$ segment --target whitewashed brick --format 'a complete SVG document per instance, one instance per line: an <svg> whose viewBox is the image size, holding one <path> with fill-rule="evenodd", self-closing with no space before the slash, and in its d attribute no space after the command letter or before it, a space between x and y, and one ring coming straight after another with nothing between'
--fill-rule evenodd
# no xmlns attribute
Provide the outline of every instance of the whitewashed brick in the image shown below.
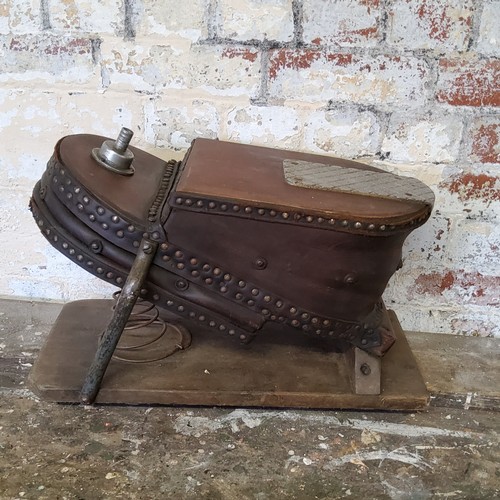
<svg viewBox="0 0 500 500"><path fill-rule="evenodd" d="M93 78L97 76L96 69L93 63L93 53L92 40L87 37L57 36L45 35L23 35L8 37L0 40L0 82L30 82L31 86L41 81L46 84L69 83L87 84L91 82Z"/></svg>
<svg viewBox="0 0 500 500"><path fill-rule="evenodd" d="M123 4L123 0L110 0L96 2L91 0L50 0L49 4L50 10L50 24L52 29L63 31L67 30L88 32L95 33L119 33L123 32L124 17Z"/></svg>
<svg viewBox="0 0 500 500"><path fill-rule="evenodd" d="M2 1L0 4L0 34L9 34L13 33L17 34L34 33L40 30L42 26L42 22L40 14L40 2L37 0L18 0L14 1Z"/></svg>
<svg viewBox="0 0 500 500"><path fill-rule="evenodd" d="M376 115L371 112L360 112L354 109L340 107L329 111L319 110L312 113L304 124L305 130L305 148L311 151L330 154L346 158L352 158L372 154L377 151L380 138L380 126Z"/></svg>
<svg viewBox="0 0 500 500"><path fill-rule="evenodd" d="M380 31L378 25L381 12L380 7L380 2L376 0L303 0L303 36L305 42L320 45L359 46L374 46L380 37Z"/></svg>
<svg viewBox="0 0 500 500"><path fill-rule="evenodd" d="M147 115L148 128L150 132L149 139L152 139L157 147L167 147L177 149L187 149L195 138L201 137L213 139L217 138L219 129L219 115L215 106L209 102L197 99L184 101L176 100L156 100L153 106L148 106Z"/></svg>
<svg viewBox="0 0 500 500"><path fill-rule="evenodd" d="M63 136L78 133L93 133L114 138L122 126L126 126L137 132L133 139L135 145L144 144L141 127L143 123L142 100L139 96L107 93L74 94L53 92L49 93L39 92L6 90L0 92L0 133L3 145L3 153L0 157L0 185L10 186L23 185L31 185L40 178L56 143Z"/></svg>
<svg viewBox="0 0 500 500"><path fill-rule="evenodd" d="M239 41L256 40L274 40L284 42L291 41L293 37L293 17L291 0L220 0L218 4L219 36Z"/></svg>
<svg viewBox="0 0 500 500"><path fill-rule="evenodd" d="M344 102L355 102L361 104L375 104L393 109L394 105L403 105L407 107L425 104L427 96L427 87L430 77L429 70L425 61L412 57L401 56L395 57L386 56L364 57L352 54L332 53L308 49L293 51L286 49L280 49L271 53L269 65L269 90L271 98L282 98L307 102L323 102L329 100Z"/></svg>
<svg viewBox="0 0 500 500"><path fill-rule="evenodd" d="M434 213L428 221L409 235L403 246L403 268L400 272L403 274L414 268L423 268L423 267L435 269L451 263L452 257L449 251L451 230L454 222L451 217L442 215L439 213Z"/></svg>
<svg viewBox="0 0 500 500"><path fill-rule="evenodd" d="M453 262L457 263L460 267L466 271L471 272L477 271L485 275L494 275L499 273L500 255L500 216L498 221L477 221L465 219L460 220L453 228L453 236L450 241L447 254L448 258Z"/></svg>
<svg viewBox="0 0 500 500"><path fill-rule="evenodd" d="M477 44L477 51L490 56L500 56L500 1L495 0L493 1L486 1L483 8L479 32L479 36Z"/></svg>
<svg viewBox="0 0 500 500"><path fill-rule="evenodd" d="M279 147L285 149L295 149L299 147L301 134L300 129L300 121L297 112L291 108L274 106L264 107L247 105L235 107L229 111L226 124L227 128L227 139L233 141L271 147Z"/></svg>
<svg viewBox="0 0 500 500"><path fill-rule="evenodd" d="M388 15L388 43L406 49L419 49L460 50L466 50L468 44L472 34L472 19L474 7L474 0L417 0L400 0L390 4Z"/></svg>
<svg viewBox="0 0 500 500"><path fill-rule="evenodd" d="M184 89L197 90L199 94L228 96L253 95L257 94L260 83L260 54L256 49L245 47L229 47L206 45L192 45L187 39L174 36L165 37L164 45L149 45L146 40L135 42L107 43L103 45L103 70L105 74L106 84L114 88L129 90L161 91L165 89Z"/></svg>
<svg viewBox="0 0 500 500"><path fill-rule="evenodd" d="M207 2L204 0L192 0L184 2L177 0L142 0L141 4L142 8L137 29L137 34L141 36L156 35L161 35L163 36L175 33L192 41L196 41L207 36L207 27L208 23L207 16Z"/></svg>
<svg viewBox="0 0 500 500"><path fill-rule="evenodd" d="M449 115L440 116L436 115L420 116L410 116L406 113L402 114L395 113L390 120L389 128L382 144L382 153L393 161L410 162L425 162L442 163L451 162L457 159L463 130L463 124L460 117Z"/></svg>

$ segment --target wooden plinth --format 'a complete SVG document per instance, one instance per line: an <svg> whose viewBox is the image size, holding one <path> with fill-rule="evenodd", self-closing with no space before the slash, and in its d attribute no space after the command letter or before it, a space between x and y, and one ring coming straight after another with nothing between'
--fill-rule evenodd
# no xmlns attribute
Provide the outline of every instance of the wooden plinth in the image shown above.
<svg viewBox="0 0 500 500"><path fill-rule="evenodd" d="M112 360L107 370L96 403L226 406L315 408L330 409L368 409L413 410L427 407L429 400L427 389L404 334L394 313L388 310L390 321L397 337L396 343L382 360L381 395L353 395L344 355L332 352L325 343L298 333L292 336L280 330L262 332L249 346L243 346L219 332L203 329L193 331L191 347L159 362L140 364L133 364ZM104 329L111 315L111 300L84 300L65 304L29 376L34 391L44 400L59 402L79 402L79 393L86 373L97 348L98 337Z"/></svg>

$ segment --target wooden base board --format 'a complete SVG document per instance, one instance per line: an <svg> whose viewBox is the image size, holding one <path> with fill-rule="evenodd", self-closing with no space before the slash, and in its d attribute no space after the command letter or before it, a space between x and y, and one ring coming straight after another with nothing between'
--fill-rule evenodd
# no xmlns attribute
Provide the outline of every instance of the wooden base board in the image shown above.
<svg viewBox="0 0 500 500"><path fill-rule="evenodd" d="M325 342L298 334L292 337L288 332L277 330L263 332L248 346L243 346L218 332L202 329L194 331L191 347L161 361L143 364L132 364L112 359L95 403L184 405L207 406L289 407L297 408L414 410L424 408L429 404L429 394L405 336L394 313L388 312L397 340L382 361L381 395L353 395L343 355L332 351ZM79 402L79 391L97 347L98 338L110 319L112 302L107 300L84 300L65 304L30 374L30 381L34 391L44 400L59 402Z"/></svg>

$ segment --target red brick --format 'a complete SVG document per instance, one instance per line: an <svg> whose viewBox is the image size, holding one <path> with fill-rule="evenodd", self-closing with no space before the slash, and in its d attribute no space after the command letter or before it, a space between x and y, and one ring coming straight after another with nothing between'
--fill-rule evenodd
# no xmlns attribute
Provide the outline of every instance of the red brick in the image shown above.
<svg viewBox="0 0 500 500"><path fill-rule="evenodd" d="M456 106L500 106L500 60L496 59L479 60L457 59L441 59L439 63L439 71L437 101Z"/></svg>
<svg viewBox="0 0 500 500"><path fill-rule="evenodd" d="M483 117L476 120L473 124L470 134L472 138L472 142L470 152L470 158L472 162L491 163L500 163L500 146L499 142L500 130L500 117Z"/></svg>
<svg viewBox="0 0 500 500"><path fill-rule="evenodd" d="M474 200L489 201L500 201L500 177L485 173L469 172L462 172L440 183L439 187L448 190L450 193L458 195L458 198L463 202Z"/></svg>
<svg viewBox="0 0 500 500"><path fill-rule="evenodd" d="M422 274L416 279L415 286L415 290L410 294L415 296L422 295L428 295L438 297L444 295L450 300L454 302L488 306L496 306L500 305L500 276L489 276L476 272L466 272L459 270L449 270Z"/></svg>

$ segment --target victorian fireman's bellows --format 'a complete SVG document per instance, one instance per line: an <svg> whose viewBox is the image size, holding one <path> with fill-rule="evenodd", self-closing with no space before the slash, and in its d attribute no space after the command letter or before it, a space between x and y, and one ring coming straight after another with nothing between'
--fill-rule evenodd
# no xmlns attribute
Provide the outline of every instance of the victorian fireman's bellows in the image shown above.
<svg viewBox="0 0 500 500"><path fill-rule="evenodd" d="M393 343L392 333L384 324L381 296L391 276L401 264L402 244L410 232L428 220L433 204L433 192L418 180L388 173L362 163L323 156L197 138L181 162L162 160L128 144L131 134L123 131L116 142L94 135L72 135L60 140L41 180L36 185L31 202L32 212L43 234L53 246L90 273L121 288L125 282L142 242L150 241L155 253L140 291L142 297L173 313L187 326L201 324L247 343L268 322L280 323L293 335L302 334L325 337L381 356Z"/></svg>

